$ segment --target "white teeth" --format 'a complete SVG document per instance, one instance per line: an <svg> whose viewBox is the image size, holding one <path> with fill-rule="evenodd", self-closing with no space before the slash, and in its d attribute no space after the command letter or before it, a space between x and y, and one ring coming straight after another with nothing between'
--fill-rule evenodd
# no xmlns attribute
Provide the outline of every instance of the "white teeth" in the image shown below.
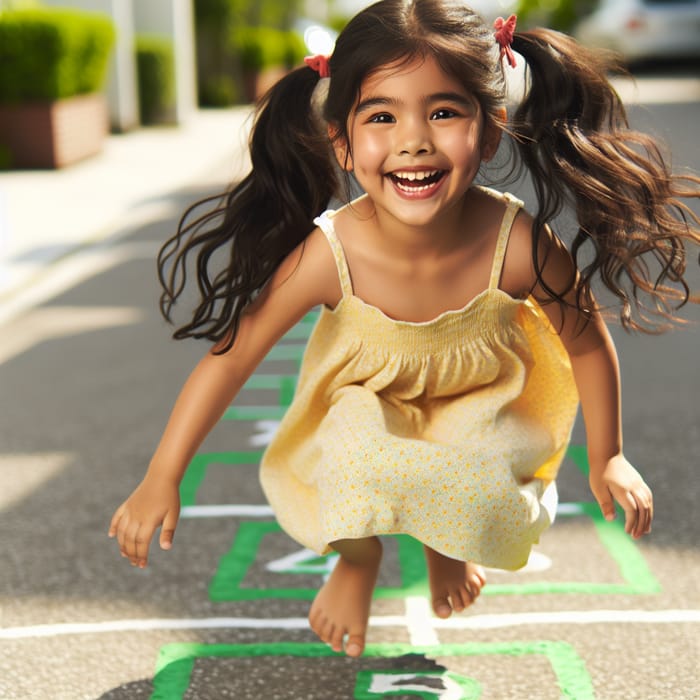
<svg viewBox="0 0 700 700"><path fill-rule="evenodd" d="M400 189L404 191L413 193L422 191L430 189L433 185L412 186L408 186L401 183L396 183L396 186Z"/></svg>
<svg viewBox="0 0 700 700"><path fill-rule="evenodd" d="M439 171L437 170L433 170L431 171L398 171L392 174L397 178L411 181L418 180L423 180L427 178L435 176Z"/></svg>

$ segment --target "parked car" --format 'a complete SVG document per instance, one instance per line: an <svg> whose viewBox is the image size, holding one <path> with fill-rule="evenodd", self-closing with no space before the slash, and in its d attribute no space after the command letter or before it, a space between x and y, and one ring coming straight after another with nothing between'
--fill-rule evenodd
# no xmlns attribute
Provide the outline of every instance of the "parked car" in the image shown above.
<svg viewBox="0 0 700 700"><path fill-rule="evenodd" d="M574 28L573 35L586 46L610 49L618 53L628 62L633 62L650 59L700 58L700 0L600 0L598 7Z"/></svg>

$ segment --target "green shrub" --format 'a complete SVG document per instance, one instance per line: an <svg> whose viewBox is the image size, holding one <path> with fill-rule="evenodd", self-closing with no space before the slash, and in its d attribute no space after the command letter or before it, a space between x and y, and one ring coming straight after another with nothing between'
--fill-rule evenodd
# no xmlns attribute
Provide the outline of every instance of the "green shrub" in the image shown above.
<svg viewBox="0 0 700 700"><path fill-rule="evenodd" d="M203 106L212 107L227 107L235 104L243 100L238 84L230 75L216 75L206 77L200 82L199 89L199 104Z"/></svg>
<svg viewBox="0 0 700 700"><path fill-rule="evenodd" d="M7 103L36 100L51 100L99 91L104 84L110 52L114 42L115 34L111 20L102 14L62 8L39 8L0 12L0 67L0 102Z"/></svg>
<svg viewBox="0 0 700 700"><path fill-rule="evenodd" d="M138 87L140 106L140 119L143 124L170 122L174 121L175 82L174 75L174 54L171 39L155 35L137 35L136 43Z"/></svg>
<svg viewBox="0 0 700 700"><path fill-rule="evenodd" d="M0 142L0 171L8 170L12 168L13 160L12 152L9 146L1 141Z"/></svg>
<svg viewBox="0 0 700 700"><path fill-rule="evenodd" d="M520 0L516 10L519 24L523 28L536 25L545 26L565 32L570 31L579 20L595 8L598 4L598 0Z"/></svg>
<svg viewBox="0 0 700 700"><path fill-rule="evenodd" d="M234 4L229 0L194 0L194 8L195 20L198 25L206 24L215 27L220 27L225 26L231 19L234 9Z"/></svg>
<svg viewBox="0 0 700 700"><path fill-rule="evenodd" d="M276 29L269 27L236 27L232 33L231 42L231 49L238 57L242 68L249 71L258 71L271 66L283 66L289 68L300 63L305 54L305 46L302 38L294 32Z"/></svg>

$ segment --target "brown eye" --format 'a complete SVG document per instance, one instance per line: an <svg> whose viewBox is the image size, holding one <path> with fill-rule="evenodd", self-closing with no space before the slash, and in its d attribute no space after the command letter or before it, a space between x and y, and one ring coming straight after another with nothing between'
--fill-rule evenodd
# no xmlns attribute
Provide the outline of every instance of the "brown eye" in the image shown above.
<svg viewBox="0 0 700 700"><path fill-rule="evenodd" d="M436 110L431 116L431 120L449 119L457 116L457 113L449 109L443 109Z"/></svg>
<svg viewBox="0 0 700 700"><path fill-rule="evenodd" d="M372 116L368 121L371 123L378 123L383 124L388 123L392 123L395 121L392 115L385 113L381 113Z"/></svg>

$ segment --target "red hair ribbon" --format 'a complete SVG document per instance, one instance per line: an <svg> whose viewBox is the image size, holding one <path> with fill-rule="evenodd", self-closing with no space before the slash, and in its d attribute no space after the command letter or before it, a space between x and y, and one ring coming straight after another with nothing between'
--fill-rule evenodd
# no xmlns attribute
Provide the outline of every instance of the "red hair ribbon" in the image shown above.
<svg viewBox="0 0 700 700"><path fill-rule="evenodd" d="M495 35L496 40L500 46L500 59L505 55L510 66L516 68L516 59L511 47L514 35L517 19L516 15L513 14L506 20L499 16L495 21L494 26L496 30Z"/></svg>
<svg viewBox="0 0 700 700"><path fill-rule="evenodd" d="M329 56L320 54L313 56L309 56L304 59L305 64L318 73L321 78L325 78L330 77L330 71Z"/></svg>

